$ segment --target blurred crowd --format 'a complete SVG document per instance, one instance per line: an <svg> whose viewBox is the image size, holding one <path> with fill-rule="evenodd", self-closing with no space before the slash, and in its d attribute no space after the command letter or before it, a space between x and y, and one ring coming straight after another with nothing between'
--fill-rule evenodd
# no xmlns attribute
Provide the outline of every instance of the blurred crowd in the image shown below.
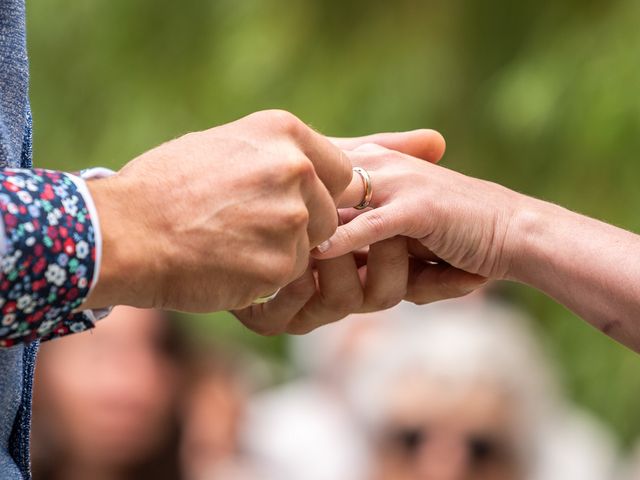
<svg viewBox="0 0 640 480"><path fill-rule="evenodd" d="M625 460L607 428L567 400L551 358L546 354L532 322L517 311L479 294L467 299L423 307L404 304L382 313L354 316L303 337L290 337L289 358L294 370L286 382L275 382L261 359L233 347L192 341L169 314L120 306L94 330L44 344L38 365L33 418L33 460L35 480L127 480L131 479L244 480L626 480L640 477L640 453Z"/></svg>

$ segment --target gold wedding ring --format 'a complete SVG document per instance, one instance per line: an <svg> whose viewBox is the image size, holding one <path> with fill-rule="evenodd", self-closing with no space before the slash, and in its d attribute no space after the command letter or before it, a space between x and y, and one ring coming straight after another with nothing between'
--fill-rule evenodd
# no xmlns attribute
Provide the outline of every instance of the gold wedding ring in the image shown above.
<svg viewBox="0 0 640 480"><path fill-rule="evenodd" d="M359 174L362 179L364 187L364 195L362 201L356 206L353 208L360 210L367 208L371 202L373 191L371 178L369 174L364 168L358 167L353 167L353 172Z"/></svg>
<svg viewBox="0 0 640 480"><path fill-rule="evenodd" d="M280 290L281 289L279 289L274 292L270 294L262 296L259 297L252 301L252 304L256 305L261 304L267 303L275 299L278 294Z"/></svg>

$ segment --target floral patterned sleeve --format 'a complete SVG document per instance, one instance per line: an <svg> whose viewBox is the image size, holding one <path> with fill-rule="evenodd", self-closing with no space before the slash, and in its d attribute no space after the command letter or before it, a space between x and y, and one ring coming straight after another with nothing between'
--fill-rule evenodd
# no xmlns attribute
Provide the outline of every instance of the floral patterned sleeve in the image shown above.
<svg viewBox="0 0 640 480"><path fill-rule="evenodd" d="M100 254L96 239L99 229L94 207L84 181L78 177L60 172L40 169L2 169L0 173L0 331L0 348L37 339L47 339L92 328L96 318L89 312L75 312L88 294L96 278Z"/></svg>

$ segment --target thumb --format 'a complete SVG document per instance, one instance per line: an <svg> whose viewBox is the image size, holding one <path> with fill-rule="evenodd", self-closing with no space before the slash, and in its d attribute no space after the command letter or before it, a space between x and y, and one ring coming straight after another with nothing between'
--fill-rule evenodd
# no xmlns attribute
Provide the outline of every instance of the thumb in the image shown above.
<svg viewBox="0 0 640 480"><path fill-rule="evenodd" d="M442 135L438 131L427 129L412 130L414 131L391 133L379 133L361 137L347 138L329 138L335 145L344 150L354 150L363 145L371 143L434 163L436 163L443 157L446 147L446 143Z"/></svg>

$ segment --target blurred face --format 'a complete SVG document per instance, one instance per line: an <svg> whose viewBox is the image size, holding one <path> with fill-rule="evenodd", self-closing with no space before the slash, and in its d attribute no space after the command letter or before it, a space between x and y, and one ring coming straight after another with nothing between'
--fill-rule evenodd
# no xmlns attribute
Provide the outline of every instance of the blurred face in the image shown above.
<svg viewBox="0 0 640 480"><path fill-rule="evenodd" d="M462 387L435 380L429 381L417 376L403 378L391 389L387 423L379 438L380 480L516 480L521 478L514 453L516 433L509 397L490 384L478 383L474 385Z"/></svg>
<svg viewBox="0 0 640 480"><path fill-rule="evenodd" d="M40 417L36 416L35 423L41 424L47 435L55 440L57 446L64 446L64 454L87 465L126 465L151 453L166 437L174 396L176 369L162 349L164 321L156 312L118 306L107 319L101 320L93 331L66 337L43 345L38 367L38 379L36 383L36 406L42 405Z"/></svg>
<svg viewBox="0 0 640 480"><path fill-rule="evenodd" d="M221 464L227 464L233 461L237 453L238 445L238 432L243 413L244 401L244 394L233 379L225 375L213 375L207 378L203 378L193 388L187 397L184 410L183 437L181 448L181 456L185 478L195 480L211 478Z"/></svg>

